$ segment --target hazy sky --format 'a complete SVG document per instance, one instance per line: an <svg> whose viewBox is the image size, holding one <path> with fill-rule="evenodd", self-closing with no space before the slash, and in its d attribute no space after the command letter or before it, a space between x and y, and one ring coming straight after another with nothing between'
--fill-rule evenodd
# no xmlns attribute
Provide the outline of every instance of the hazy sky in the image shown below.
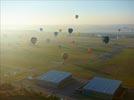
<svg viewBox="0 0 134 100"><path fill-rule="evenodd" d="M134 0L87 0L48 0L50 1L44 0L2 0L1 3L1 24L6 25L52 25L59 24L57 25L76 24L100 24L104 25L105 24L134 24L134 12L133 14L134 8ZM77 14L80 16L79 19L75 19L75 14Z"/></svg>

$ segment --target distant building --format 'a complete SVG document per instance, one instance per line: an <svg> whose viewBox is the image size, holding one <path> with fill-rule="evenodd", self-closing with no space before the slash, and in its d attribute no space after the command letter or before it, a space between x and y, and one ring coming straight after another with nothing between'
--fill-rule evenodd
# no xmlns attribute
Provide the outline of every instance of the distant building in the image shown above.
<svg viewBox="0 0 134 100"><path fill-rule="evenodd" d="M54 71L50 71L46 73L43 74L37 78L40 84L46 86L55 87L53 88L63 87L69 83L72 78L72 74L68 72L56 71L55 69Z"/></svg>
<svg viewBox="0 0 134 100"><path fill-rule="evenodd" d="M94 77L96 78L91 79L83 88L83 94L86 95L93 97L95 97L99 99L99 100L103 99L101 100L113 100L114 96L116 95L120 88L122 83L121 81L117 80L105 79L107 78Z"/></svg>

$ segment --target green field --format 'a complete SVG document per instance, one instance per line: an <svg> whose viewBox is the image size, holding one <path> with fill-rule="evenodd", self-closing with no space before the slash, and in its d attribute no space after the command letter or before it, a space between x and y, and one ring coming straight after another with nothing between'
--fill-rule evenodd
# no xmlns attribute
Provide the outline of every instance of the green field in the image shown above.
<svg viewBox="0 0 134 100"><path fill-rule="evenodd" d="M75 77L81 78L86 80L89 79L94 76L101 76L122 80L125 87L134 87L134 78L132 77L134 74L134 40L131 38L126 38L116 41L118 40L111 40L109 44L105 45L106 44L102 43L102 39L98 37L85 36L79 35L81 36L75 35L69 36L66 34L59 35L58 37L54 37L53 35L46 35L46 33L40 33L36 32L32 34L21 35L21 34L17 35L12 33L6 37L3 37L2 41L1 42L1 73L2 79L3 81L12 82L19 80L21 80L29 76L31 76L35 77L41 74L50 70L55 70L53 69L67 71L72 72ZM38 37L38 41L36 45L32 45L29 40L30 40L31 36L36 36ZM63 63L62 55L65 51L69 54L69 58L65 61L65 64L61 64ZM107 58L107 57L103 54L111 52L112 52L111 56ZM92 48L92 53L88 53L87 49ZM47 43L46 40L48 38L50 39L50 43ZM75 41L75 44L70 42ZM122 47L120 49L116 48L118 47ZM61 48L59 48L59 45L61 45ZM133 46L130 49L129 46ZM111 51L114 50L116 51Z"/></svg>

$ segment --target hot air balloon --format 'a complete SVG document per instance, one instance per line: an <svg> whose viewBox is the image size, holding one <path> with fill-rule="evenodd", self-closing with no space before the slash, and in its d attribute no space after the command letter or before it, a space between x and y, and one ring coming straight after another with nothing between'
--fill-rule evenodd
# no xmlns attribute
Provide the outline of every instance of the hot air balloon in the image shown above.
<svg viewBox="0 0 134 100"><path fill-rule="evenodd" d="M62 29L59 29L59 32L62 32Z"/></svg>
<svg viewBox="0 0 134 100"><path fill-rule="evenodd" d="M58 45L59 49L62 49L62 46L60 45Z"/></svg>
<svg viewBox="0 0 134 100"><path fill-rule="evenodd" d="M47 37L46 42L49 43L50 41L49 37L48 39Z"/></svg>
<svg viewBox="0 0 134 100"><path fill-rule="evenodd" d="M117 35L117 41L119 37L119 33L118 32L122 31L120 30L122 29L118 29Z"/></svg>
<svg viewBox="0 0 134 100"><path fill-rule="evenodd" d="M92 48L88 48L88 50L87 50L90 55L92 52Z"/></svg>
<svg viewBox="0 0 134 100"><path fill-rule="evenodd" d="M72 47L76 47L75 46L76 41L74 40L73 40L69 43L71 43Z"/></svg>
<svg viewBox="0 0 134 100"><path fill-rule="evenodd" d="M102 39L103 37L102 41L106 44L108 44L110 39L109 40L109 36L103 36Z"/></svg>
<svg viewBox="0 0 134 100"><path fill-rule="evenodd" d="M55 38L58 34L58 32L54 32Z"/></svg>
<svg viewBox="0 0 134 100"><path fill-rule="evenodd" d="M40 31L43 31L43 28L40 28Z"/></svg>
<svg viewBox="0 0 134 100"><path fill-rule="evenodd" d="M68 59L68 55L69 57L68 53L63 53L62 58L64 60L63 63L64 65L65 60Z"/></svg>
<svg viewBox="0 0 134 100"><path fill-rule="evenodd" d="M122 29L118 29L118 32L122 31L120 30Z"/></svg>
<svg viewBox="0 0 134 100"><path fill-rule="evenodd" d="M78 19L79 17L79 15L75 15L75 18Z"/></svg>
<svg viewBox="0 0 134 100"><path fill-rule="evenodd" d="M72 28L68 28L69 35L70 34L74 31L73 30Z"/></svg>
<svg viewBox="0 0 134 100"><path fill-rule="evenodd" d="M32 37L31 39L31 43L35 45L37 41L37 38L36 37Z"/></svg>
<svg viewBox="0 0 134 100"><path fill-rule="evenodd" d="M76 44L75 43L74 39L73 41L71 41L72 44Z"/></svg>

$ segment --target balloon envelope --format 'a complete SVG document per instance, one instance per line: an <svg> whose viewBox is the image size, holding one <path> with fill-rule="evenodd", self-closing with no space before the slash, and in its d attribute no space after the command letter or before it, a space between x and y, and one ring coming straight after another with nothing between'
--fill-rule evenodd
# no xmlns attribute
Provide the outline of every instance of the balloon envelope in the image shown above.
<svg viewBox="0 0 134 100"><path fill-rule="evenodd" d="M103 41L105 44L109 43L110 38L108 37L110 36L103 36Z"/></svg>
<svg viewBox="0 0 134 100"><path fill-rule="evenodd" d="M73 41L71 41L72 44L76 44L75 43L74 39Z"/></svg>
<svg viewBox="0 0 134 100"><path fill-rule="evenodd" d="M43 31L43 28L40 28L40 31Z"/></svg>
<svg viewBox="0 0 134 100"><path fill-rule="evenodd" d="M122 29L118 29L119 33L121 30Z"/></svg>
<svg viewBox="0 0 134 100"><path fill-rule="evenodd" d="M69 56L68 53L63 53L62 58L62 59L66 60L68 57Z"/></svg>
<svg viewBox="0 0 134 100"><path fill-rule="evenodd" d="M37 40L37 38L36 37L32 37L31 39L31 43L34 44L36 44Z"/></svg>
<svg viewBox="0 0 134 100"><path fill-rule="evenodd" d="M73 30L72 28L68 28L69 35L70 34L74 31Z"/></svg>
<svg viewBox="0 0 134 100"><path fill-rule="evenodd" d="M88 53L91 54L92 52L92 48L88 48Z"/></svg>
<svg viewBox="0 0 134 100"><path fill-rule="evenodd" d="M59 32L62 32L62 29L59 29Z"/></svg>
<svg viewBox="0 0 134 100"><path fill-rule="evenodd" d="M58 32L54 32L54 35L57 36L58 34Z"/></svg>
<svg viewBox="0 0 134 100"><path fill-rule="evenodd" d="M75 15L75 18L78 19L79 15Z"/></svg>
<svg viewBox="0 0 134 100"><path fill-rule="evenodd" d="M46 42L49 43L50 41L49 37L48 39L47 37Z"/></svg>

